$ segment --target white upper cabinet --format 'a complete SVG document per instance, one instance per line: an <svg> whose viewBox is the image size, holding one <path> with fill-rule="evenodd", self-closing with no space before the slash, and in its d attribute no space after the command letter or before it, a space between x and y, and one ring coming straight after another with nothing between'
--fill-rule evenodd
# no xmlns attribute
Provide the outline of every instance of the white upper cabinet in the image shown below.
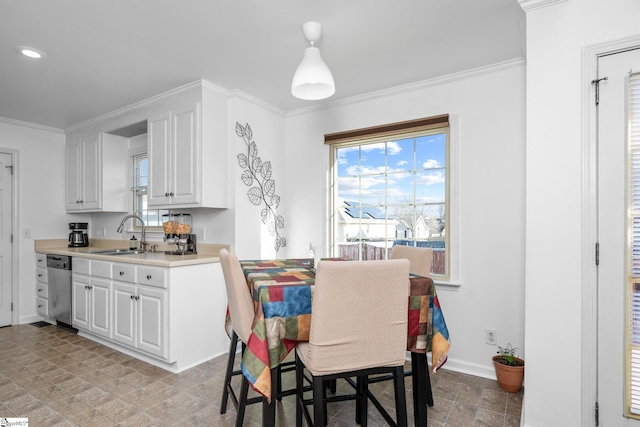
<svg viewBox="0 0 640 427"><path fill-rule="evenodd" d="M191 208L195 207L228 208L226 130L226 100L224 95L206 87L199 87L192 92L169 99L162 105L169 106L168 110L160 111L148 119L147 135L148 139L149 173L148 206L159 208Z"/></svg>
<svg viewBox="0 0 640 427"><path fill-rule="evenodd" d="M103 133L95 133L88 135L70 135L67 140L66 149L66 212L95 212L102 211L127 212L127 170L126 139Z"/></svg>
<svg viewBox="0 0 640 427"><path fill-rule="evenodd" d="M148 173L147 199L148 207L157 209L196 208L229 208L228 173L228 134L227 97L226 92L205 81L198 81L93 120L71 131L67 138L67 177L66 206L67 212L127 212L132 195L129 169L128 137L147 134L149 168Z"/></svg>

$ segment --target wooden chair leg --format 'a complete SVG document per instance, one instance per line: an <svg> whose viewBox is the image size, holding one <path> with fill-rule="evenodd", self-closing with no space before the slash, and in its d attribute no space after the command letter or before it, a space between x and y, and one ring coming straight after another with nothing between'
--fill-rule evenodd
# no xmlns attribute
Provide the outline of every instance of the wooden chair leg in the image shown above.
<svg viewBox="0 0 640 427"><path fill-rule="evenodd" d="M228 361L225 375L224 384L224 388L222 396L220 414L225 414L227 409L227 405L229 396L229 389L231 386L231 379L233 372L237 347L238 337L234 330L232 333L228 357Z"/></svg>
<svg viewBox="0 0 640 427"><path fill-rule="evenodd" d="M429 369L427 369L426 382L426 392L427 402L428 406L432 407L434 406L434 402L431 385L430 378L430 374Z"/></svg>
<svg viewBox="0 0 640 427"><path fill-rule="evenodd" d="M406 427L408 423L406 407L406 397L404 379L404 373L402 367L397 367L394 377L394 385L396 408L396 421L398 427Z"/></svg>
<svg viewBox="0 0 640 427"><path fill-rule="evenodd" d="M321 377L313 377L312 383L313 395L314 426L324 426L326 418L325 409L324 392L325 388L324 386L324 382Z"/></svg>
<svg viewBox="0 0 640 427"><path fill-rule="evenodd" d="M304 397L303 393L304 379L303 381L304 368L301 362L296 355L296 414L296 427L302 427L302 420L304 404Z"/></svg>
<svg viewBox="0 0 640 427"><path fill-rule="evenodd" d="M367 427L368 421L368 376L357 377L357 392L359 396L356 402L356 408L357 412L356 414L356 418L359 418L359 423L361 427Z"/></svg>
<svg viewBox="0 0 640 427"><path fill-rule="evenodd" d="M242 427L244 418L245 411L247 403L248 391L249 387L249 383L246 377L243 375L242 377L241 388L238 407L237 411L236 422L235 427Z"/></svg>

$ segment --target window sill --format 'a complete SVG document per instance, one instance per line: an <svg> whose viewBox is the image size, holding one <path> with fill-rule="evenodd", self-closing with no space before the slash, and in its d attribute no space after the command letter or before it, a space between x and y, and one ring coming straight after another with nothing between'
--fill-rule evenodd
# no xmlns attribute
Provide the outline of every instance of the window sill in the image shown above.
<svg viewBox="0 0 640 427"><path fill-rule="evenodd" d="M462 287L462 283L458 281L446 281L434 280L435 285L438 287L438 291L444 290L448 291L457 292Z"/></svg>

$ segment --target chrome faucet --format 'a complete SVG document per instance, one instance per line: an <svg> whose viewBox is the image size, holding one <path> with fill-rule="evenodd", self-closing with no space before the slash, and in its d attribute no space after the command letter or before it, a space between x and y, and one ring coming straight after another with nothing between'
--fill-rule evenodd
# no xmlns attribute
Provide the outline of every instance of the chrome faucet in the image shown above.
<svg viewBox="0 0 640 427"><path fill-rule="evenodd" d="M136 215L131 214L126 216L125 216L122 220L117 230L118 233L121 233L123 231L123 227L127 219L131 218L135 218L141 222L142 224L142 231L140 245L140 249L144 251L145 251L148 244L145 238L145 234L146 226L143 220L143 219Z"/></svg>

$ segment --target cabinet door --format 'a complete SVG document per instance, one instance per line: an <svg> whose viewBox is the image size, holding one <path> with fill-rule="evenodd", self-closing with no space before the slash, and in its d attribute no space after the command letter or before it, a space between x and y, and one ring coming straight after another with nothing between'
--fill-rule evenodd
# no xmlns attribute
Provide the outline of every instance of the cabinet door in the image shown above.
<svg viewBox="0 0 640 427"><path fill-rule="evenodd" d="M139 298L137 301L139 335L137 345L139 349L148 353L156 355L166 359L168 356L168 325L166 324L167 318L167 292L150 289L143 287L137 287L137 294Z"/></svg>
<svg viewBox="0 0 640 427"><path fill-rule="evenodd" d="M169 195L170 191L169 186L170 174L169 157L170 153L169 114L154 117L149 119L147 132L148 144L149 174L147 202L149 206L165 205L169 203Z"/></svg>
<svg viewBox="0 0 640 427"><path fill-rule="evenodd" d="M66 210L69 211L80 210L82 206L80 202L82 198L81 193L81 189L82 161L81 163L82 154L81 141L78 140L67 144L66 149Z"/></svg>
<svg viewBox="0 0 640 427"><path fill-rule="evenodd" d="M90 327L91 331L99 335L109 338L111 337L111 325L110 327L111 311L111 282L107 280L92 279L90 292L91 296L91 305L90 316L91 322Z"/></svg>
<svg viewBox="0 0 640 427"><path fill-rule="evenodd" d="M102 175L101 171L102 165L100 154L100 135L96 134L82 139L82 156L81 160L82 164L82 209L97 209L101 207L101 179Z"/></svg>
<svg viewBox="0 0 640 427"><path fill-rule="evenodd" d="M195 106L173 111L171 115L172 120L171 125L172 132L171 163L171 200L172 205L194 204L199 203L198 185L200 174L199 143L199 136L197 119L199 102Z"/></svg>
<svg viewBox="0 0 640 427"><path fill-rule="evenodd" d="M72 326L81 329L90 330L90 292L89 288L90 284L90 278L87 276L77 275L73 274L72 279Z"/></svg>
<svg viewBox="0 0 640 427"><path fill-rule="evenodd" d="M113 340L132 347L136 346L136 334L135 299L135 287L123 283L113 282L113 302L114 306L113 329Z"/></svg>
<svg viewBox="0 0 640 427"><path fill-rule="evenodd" d="M91 209L95 210L101 208L101 180L102 166L100 154L101 152L101 141L100 134L96 134L89 137L85 137L79 140L68 143L66 147L66 211L74 211Z"/></svg>

